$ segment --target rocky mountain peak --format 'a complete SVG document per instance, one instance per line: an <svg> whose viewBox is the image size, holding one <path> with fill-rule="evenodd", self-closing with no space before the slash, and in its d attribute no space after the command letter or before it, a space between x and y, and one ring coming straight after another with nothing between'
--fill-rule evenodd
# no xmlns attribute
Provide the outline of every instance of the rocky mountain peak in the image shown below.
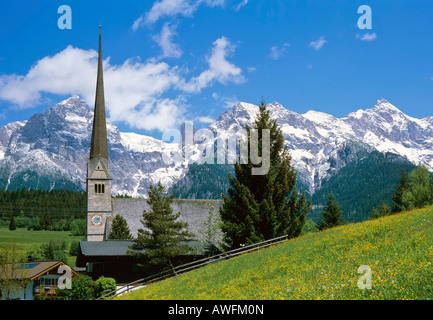
<svg viewBox="0 0 433 320"><path fill-rule="evenodd" d="M379 99L375 105L372 110L377 111L375 112L388 113L394 114L397 113L402 114L404 113L385 99L381 98L383 99Z"/></svg>
<svg viewBox="0 0 433 320"><path fill-rule="evenodd" d="M287 109L277 102L268 104L273 117L278 121L300 178L313 192L319 188L323 180L328 178L350 162L359 159L372 150L383 152L391 152L406 158L415 164L426 163L433 169L433 131L430 125L431 117L420 120L407 116L385 99L380 99L373 108L358 110L343 118L336 118L329 114L312 110L301 115ZM79 96L74 96L49 108L42 114L34 114L27 122L11 123L0 129L0 172L4 173L0 179L0 187L36 187L30 181L38 181L43 177L49 177L45 181L52 179L72 180L84 186L86 164L89 152L93 113L91 108ZM188 166L183 162L167 164L162 157L166 149L175 152L174 147L158 140L134 133L121 133L114 124L107 121L107 129L109 144L109 155L112 167L113 183L113 193L118 194L127 194L135 196L146 196L149 185L161 180L168 187L183 178L188 170ZM208 127L213 131L224 130L230 134L231 130L240 130L253 123L259 110L257 105L242 102L221 114L216 121ZM24 173L29 178L24 186L22 179ZM57 187L66 186L66 183L56 183Z"/></svg>

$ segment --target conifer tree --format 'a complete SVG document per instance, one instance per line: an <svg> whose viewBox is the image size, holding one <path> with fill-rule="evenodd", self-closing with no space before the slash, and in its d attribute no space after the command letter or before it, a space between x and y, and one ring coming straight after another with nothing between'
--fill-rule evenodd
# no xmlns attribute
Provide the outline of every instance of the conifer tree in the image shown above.
<svg viewBox="0 0 433 320"><path fill-rule="evenodd" d="M328 198L326 206L323 210L321 214L321 220L318 224L319 231L320 230L322 230L337 226L342 224L343 220L342 211L339 205L332 192L330 192L328 196Z"/></svg>
<svg viewBox="0 0 433 320"><path fill-rule="evenodd" d="M173 259L181 255L187 254L191 250L187 243L194 236L187 230L188 224L177 220L180 216L180 212L174 214L171 205L176 194L167 195L165 188L160 181L155 188L152 184L148 193L149 197L147 203L151 206L149 211L144 210L141 222L145 229L139 229L134 244L129 248L133 250L127 252L139 258L144 258L151 264L160 267L170 267L176 274L173 263Z"/></svg>
<svg viewBox="0 0 433 320"><path fill-rule="evenodd" d="M17 229L14 217L15 216L11 215L9 226L9 230L13 231Z"/></svg>
<svg viewBox="0 0 433 320"><path fill-rule="evenodd" d="M299 235L305 221L305 217L311 207L311 201L307 201L304 192L300 196L295 187L297 175L291 164L291 156L288 150L284 145L284 137L275 119L271 119L271 114L265 103L261 101L257 118L252 127L247 126L246 143L251 146L251 134L254 130L258 135L258 154L263 160L262 147L264 142L263 135L263 129L269 129L270 135L270 169L268 173L260 175L252 175L252 169L262 165L253 164L250 151L247 161L241 162L240 157L235 165L234 177L229 174L229 187L226 195L222 193L223 205L220 210L222 222L222 229L225 235L225 242L228 248L236 248L242 245L247 245L285 235L295 237Z"/></svg>
<svg viewBox="0 0 433 320"><path fill-rule="evenodd" d="M399 183L396 186L396 190L393 194L392 203L391 213L397 213L403 211L403 194L407 187L407 180L408 176L403 168L401 171Z"/></svg>
<svg viewBox="0 0 433 320"><path fill-rule="evenodd" d="M129 228L125 219L125 218L118 214L113 219L110 231L108 238L112 240L129 240L133 238Z"/></svg>

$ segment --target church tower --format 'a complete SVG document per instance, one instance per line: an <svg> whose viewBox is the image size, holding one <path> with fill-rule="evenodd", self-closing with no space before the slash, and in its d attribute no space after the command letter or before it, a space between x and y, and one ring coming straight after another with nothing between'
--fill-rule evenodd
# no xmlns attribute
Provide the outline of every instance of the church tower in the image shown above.
<svg viewBox="0 0 433 320"><path fill-rule="evenodd" d="M100 25L98 64L96 89L94 113L93 125L90 150L90 154L87 165L86 189L87 193L87 241L103 241L105 238L107 217L111 217L112 212L111 193L111 177L110 162L108 156L108 150L104 93L103 74L103 66L101 42L101 27Z"/></svg>

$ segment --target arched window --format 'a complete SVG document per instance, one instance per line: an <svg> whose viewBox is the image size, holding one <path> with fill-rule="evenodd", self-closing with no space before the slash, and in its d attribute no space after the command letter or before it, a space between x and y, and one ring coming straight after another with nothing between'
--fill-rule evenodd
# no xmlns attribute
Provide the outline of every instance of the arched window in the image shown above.
<svg viewBox="0 0 433 320"><path fill-rule="evenodd" d="M102 193L105 193L105 186L106 185L102 184Z"/></svg>
<svg viewBox="0 0 433 320"><path fill-rule="evenodd" d="M99 185L98 183L98 193L102 193L101 187L102 188L100 183Z"/></svg>
<svg viewBox="0 0 433 320"><path fill-rule="evenodd" d="M97 184L93 185L95 186L95 193L98 193Z"/></svg>

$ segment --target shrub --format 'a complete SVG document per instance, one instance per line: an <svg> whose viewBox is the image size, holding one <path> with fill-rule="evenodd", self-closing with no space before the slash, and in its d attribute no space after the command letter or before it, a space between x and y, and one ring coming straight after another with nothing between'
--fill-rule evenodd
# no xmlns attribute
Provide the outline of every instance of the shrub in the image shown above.
<svg viewBox="0 0 433 320"><path fill-rule="evenodd" d="M63 297L68 300L93 300L93 281L91 277L86 275L83 275L78 278L73 278L72 280L71 289L56 289L59 296Z"/></svg>
<svg viewBox="0 0 433 320"><path fill-rule="evenodd" d="M71 243L69 253L71 256L78 256L79 248L79 240L75 240Z"/></svg>
<svg viewBox="0 0 433 320"><path fill-rule="evenodd" d="M68 231L70 227L69 223L66 219L62 219L55 222L54 221L53 228L52 226L53 231Z"/></svg>
<svg viewBox="0 0 433 320"><path fill-rule="evenodd" d="M17 228L28 228L28 227L30 224L31 219L30 218L25 216L23 211L21 211L19 215L15 219L15 221Z"/></svg>
<svg viewBox="0 0 433 320"><path fill-rule="evenodd" d="M116 290L116 282L114 278L111 278L102 276L94 282L94 298L98 298L115 290Z"/></svg>
<svg viewBox="0 0 433 320"><path fill-rule="evenodd" d="M29 223L28 230L41 230L40 221L39 217L34 217L32 218L31 218Z"/></svg>
<svg viewBox="0 0 433 320"><path fill-rule="evenodd" d="M86 234L86 220L84 219L76 219L72 221L70 225L71 234L74 236L85 236Z"/></svg>

